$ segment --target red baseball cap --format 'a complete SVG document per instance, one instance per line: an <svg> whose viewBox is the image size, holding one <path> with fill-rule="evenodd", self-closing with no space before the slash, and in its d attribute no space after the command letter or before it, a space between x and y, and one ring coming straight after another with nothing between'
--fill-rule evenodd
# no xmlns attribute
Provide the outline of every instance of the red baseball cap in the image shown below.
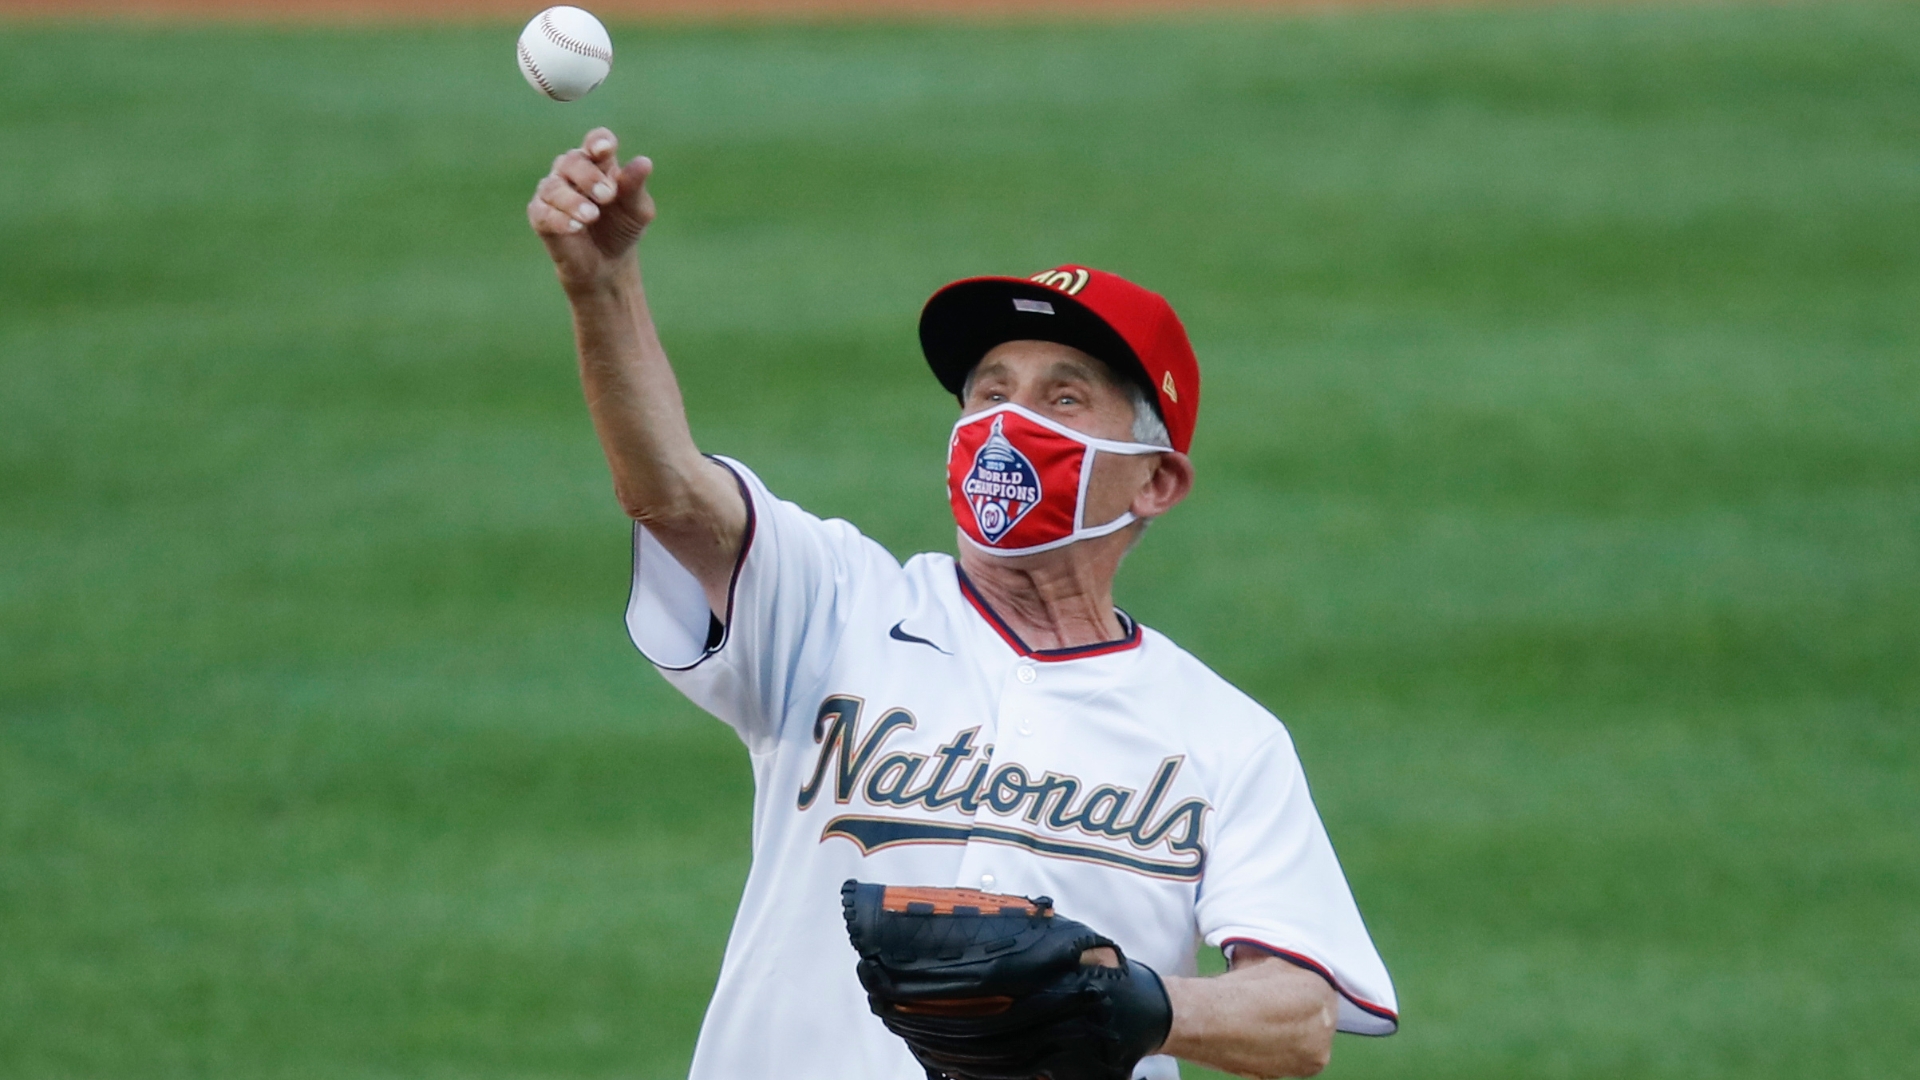
<svg viewBox="0 0 1920 1080"><path fill-rule="evenodd" d="M941 384L958 398L973 367L995 346L1013 340L1048 340L1083 350L1149 389L1175 449L1185 454L1190 446L1199 407L1200 383L1198 363L1181 321L1163 297L1114 274L1067 264L1026 278L989 276L960 280L941 288L926 304L919 320L919 336L926 359Z"/></svg>

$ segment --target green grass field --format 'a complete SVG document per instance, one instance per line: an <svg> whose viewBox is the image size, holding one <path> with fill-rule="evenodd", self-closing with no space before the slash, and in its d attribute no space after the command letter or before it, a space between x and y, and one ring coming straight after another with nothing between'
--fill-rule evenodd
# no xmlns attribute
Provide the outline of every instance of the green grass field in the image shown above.
<svg viewBox="0 0 1920 1080"><path fill-rule="evenodd" d="M1128 273L1176 300L1208 371L1193 500L1155 530L1123 573L1121 600L1287 718L1405 1011L1400 1036L1339 1041L1330 1078L1892 1078L1920 1069L1920 177L1920 6L1824 3L1780 7L1361 13L1096 26L618 28L614 80L576 107L539 101L511 68L512 30L0 29L0 1076L24 1078L681 1077L745 872L751 780L734 737L670 693L623 639L627 536L577 394L564 306L521 210L551 156L601 121L656 157L662 218L646 245L650 284L704 447L745 458L788 497L855 521L899 553L950 546L940 463L950 411L916 356L913 315L946 279L1083 261Z"/></svg>

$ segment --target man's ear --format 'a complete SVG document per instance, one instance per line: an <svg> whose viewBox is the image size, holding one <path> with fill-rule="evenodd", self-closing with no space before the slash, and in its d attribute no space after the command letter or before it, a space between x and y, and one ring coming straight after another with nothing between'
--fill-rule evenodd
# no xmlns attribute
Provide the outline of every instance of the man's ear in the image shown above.
<svg viewBox="0 0 1920 1080"><path fill-rule="evenodd" d="M1171 450L1157 455L1156 468L1134 498L1130 508L1138 519L1151 519L1166 513L1183 500L1193 488L1194 472L1190 458L1186 454Z"/></svg>

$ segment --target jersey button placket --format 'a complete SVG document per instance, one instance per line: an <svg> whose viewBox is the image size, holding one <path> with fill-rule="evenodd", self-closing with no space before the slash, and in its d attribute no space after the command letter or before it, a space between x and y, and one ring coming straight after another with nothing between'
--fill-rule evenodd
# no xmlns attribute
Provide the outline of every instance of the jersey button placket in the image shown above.
<svg viewBox="0 0 1920 1080"><path fill-rule="evenodd" d="M1021 736L1031 736L1034 732L1030 694L1024 692L1039 680L1038 668L1031 660L1022 659L1015 666L1009 681L1003 685L998 712L999 729L1003 736L1010 735L1009 727ZM977 880L982 891L994 892L999 883L999 877L983 864L992 851L989 847L971 839L967 842L968 856L964 857L959 882L964 885ZM1001 748L996 746L988 754L989 776L996 767ZM977 812L980 817L989 816L991 812L984 806Z"/></svg>
<svg viewBox="0 0 1920 1080"><path fill-rule="evenodd" d="M1032 736L1034 732L1030 704L1024 699L1027 695L1018 695L1022 699L1015 712L1017 717L1015 728L1020 736ZM1031 687L1036 683L1039 677L1037 666L1029 661L1023 661L1015 667L1014 677L1020 687Z"/></svg>

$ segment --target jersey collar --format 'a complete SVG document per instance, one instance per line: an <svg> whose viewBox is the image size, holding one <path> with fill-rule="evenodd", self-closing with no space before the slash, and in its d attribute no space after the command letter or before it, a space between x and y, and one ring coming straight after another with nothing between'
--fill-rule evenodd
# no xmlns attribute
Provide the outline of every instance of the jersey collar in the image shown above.
<svg viewBox="0 0 1920 1080"><path fill-rule="evenodd" d="M1028 647L1014 631L979 594L957 562L954 567L961 594L980 615L1020 657L1043 662L1053 662L1087 658L1138 648L1144 639L1139 624L1121 609L1116 608L1115 612L1124 629L1121 639L1087 645L1056 649L1035 650Z"/></svg>

